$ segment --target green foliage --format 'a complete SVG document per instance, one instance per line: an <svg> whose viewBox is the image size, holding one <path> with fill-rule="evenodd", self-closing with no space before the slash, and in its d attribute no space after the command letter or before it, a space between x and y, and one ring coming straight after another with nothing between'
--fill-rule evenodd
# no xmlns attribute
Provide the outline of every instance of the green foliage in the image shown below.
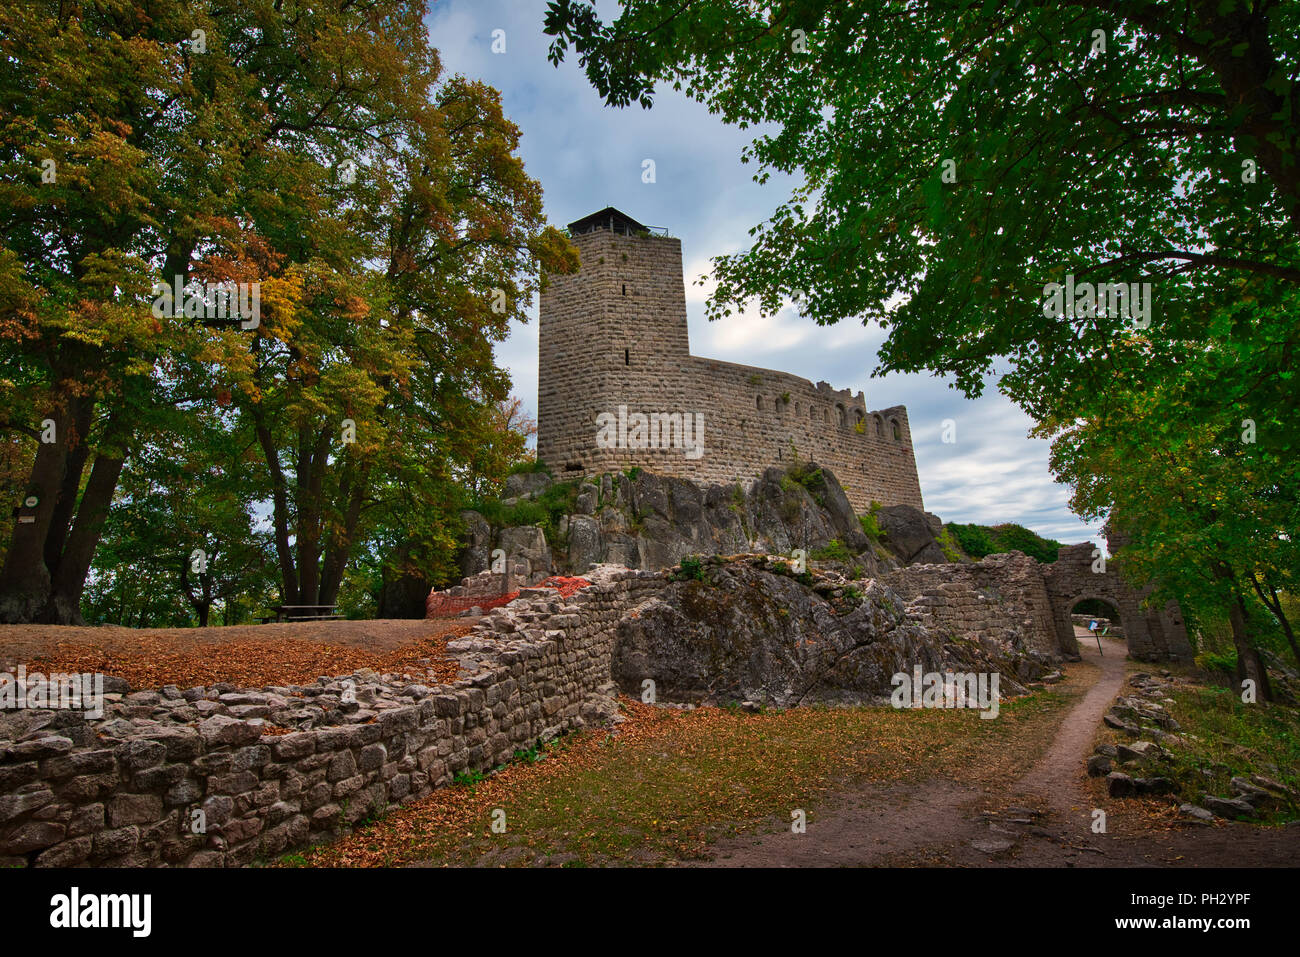
<svg viewBox="0 0 1300 957"><path fill-rule="evenodd" d="M700 556L686 556L681 561L677 569L670 577L674 581L703 581L705 577L703 561Z"/></svg>
<svg viewBox="0 0 1300 957"><path fill-rule="evenodd" d="M963 556L960 549L947 528L946 527L941 530L939 537L937 537L936 542L946 558L950 562L958 562L962 560Z"/></svg>
<svg viewBox="0 0 1300 957"><path fill-rule="evenodd" d="M878 523L877 513L881 506L879 502L873 500L869 511L858 518L863 531L873 543L879 543L882 539L884 534Z"/></svg>
<svg viewBox="0 0 1300 957"><path fill-rule="evenodd" d="M476 502L471 507L497 528L524 526L541 527L549 542L557 542L561 539L558 533L559 519L575 511L579 480L554 483L533 498L522 498L510 505L505 505L498 499Z"/></svg>
<svg viewBox="0 0 1300 957"><path fill-rule="evenodd" d="M1010 523L990 527L981 525L953 523L945 526L943 535L950 547L954 545L967 555L977 560L987 555L1018 550L1042 563L1049 564L1055 562L1062 544L1054 540L1047 539L1018 524ZM939 547L945 547L942 540ZM945 548L945 556L949 553Z"/></svg>
<svg viewBox="0 0 1300 957"><path fill-rule="evenodd" d="M472 790L479 783L486 779L487 775L483 771L475 769L466 769L456 773L453 777L453 784L456 786L462 786Z"/></svg>
<svg viewBox="0 0 1300 957"><path fill-rule="evenodd" d="M999 552L1018 550L1042 563L1049 564L1055 562L1062 544L1058 541L1047 539L1018 524L1010 523L992 527L988 532L996 548Z"/></svg>
<svg viewBox="0 0 1300 957"><path fill-rule="evenodd" d="M1141 351L1115 347L1132 329L1120 314L1044 322L1044 284L1072 274L1092 282L1152 281L1159 299L1156 323L1200 342L1213 337L1206 320L1215 308L1298 279L1295 209L1300 200L1298 115L1279 107L1293 91L1292 65L1300 55L1300 11L1284 4L1265 18L1243 16L1241 4L1147 4L1084 8L1057 0L1020 5L935 3L889 7L810 0L791 10L760 4L628 0L608 22L586 1L551 3L544 23L557 62L574 49L594 88L610 105L652 104L656 83L683 90L731 125L762 130L743 154L764 182L773 172L796 175L797 184L742 253L718 257L709 315L723 317L756 301L767 315L798 293L801 310L822 324L867 318L887 323L881 370L950 373L969 395L980 394L999 356L1011 359L1000 384L1035 415L1144 372ZM1257 182L1244 182L1239 142L1256 142ZM1111 39L1104 56L1089 52L1094 29ZM792 51L792 27L806 31L807 50ZM889 162L861 163L862 156L889 156Z"/></svg>
<svg viewBox="0 0 1300 957"><path fill-rule="evenodd" d="M821 561L832 561L844 563L850 562L853 556L846 546L837 539L831 539L825 547L812 550L809 556L812 560Z"/></svg>
<svg viewBox="0 0 1300 957"><path fill-rule="evenodd" d="M507 475L526 474L545 474L553 478L553 472L546 464L534 456L521 459L509 468L506 473Z"/></svg>
<svg viewBox="0 0 1300 957"><path fill-rule="evenodd" d="M977 560L998 551L989 532L988 527L972 524L962 524L952 523L945 526L945 530L950 532L952 537L964 553L972 558Z"/></svg>
<svg viewBox="0 0 1300 957"><path fill-rule="evenodd" d="M1236 672L1237 658L1235 652L1230 650L1224 653L1205 650L1198 653L1194 659L1197 666L1207 671L1218 672L1231 676Z"/></svg>
<svg viewBox="0 0 1300 957"><path fill-rule="evenodd" d="M1243 704L1238 689L1190 687L1170 690L1175 702L1170 708L1182 727L1183 745L1171 751L1171 765L1161 771L1180 784L1179 798L1196 803L1202 793L1230 794L1232 777L1264 774L1293 789L1300 788L1300 711L1291 706ZM1284 800L1280 809L1261 814L1263 820L1277 822L1300 818L1300 802Z"/></svg>

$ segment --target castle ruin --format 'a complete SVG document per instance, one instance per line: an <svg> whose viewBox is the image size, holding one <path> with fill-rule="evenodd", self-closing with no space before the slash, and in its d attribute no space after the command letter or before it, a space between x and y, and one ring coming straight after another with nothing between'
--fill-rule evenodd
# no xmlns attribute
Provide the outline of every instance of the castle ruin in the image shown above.
<svg viewBox="0 0 1300 957"><path fill-rule="evenodd" d="M770 466L797 459L829 466L840 480L855 511L866 512L872 504L923 506L906 407L867 410L864 395L781 372L690 355L680 239L660 235L610 206L568 225L581 257L578 274L550 276L540 301L538 427L537 454L560 478L574 478L636 467L706 483L749 482Z"/></svg>

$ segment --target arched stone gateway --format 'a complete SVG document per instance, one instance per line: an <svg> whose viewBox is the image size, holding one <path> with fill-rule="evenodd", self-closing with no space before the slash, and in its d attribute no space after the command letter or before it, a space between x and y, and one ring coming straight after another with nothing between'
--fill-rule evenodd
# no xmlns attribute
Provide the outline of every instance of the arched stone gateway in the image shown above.
<svg viewBox="0 0 1300 957"><path fill-rule="evenodd" d="M1077 603L1086 599L1100 599L1113 605L1118 611L1131 658L1146 661L1171 660L1191 660L1192 653L1180 609L1176 602L1170 601L1161 609L1144 609L1141 604L1147 593L1132 588L1114 570L1094 571L1094 543L1088 542L1062 548L1055 563L1043 566L1044 577L1052 607L1058 643L1063 652L1078 654L1078 648L1070 613Z"/></svg>

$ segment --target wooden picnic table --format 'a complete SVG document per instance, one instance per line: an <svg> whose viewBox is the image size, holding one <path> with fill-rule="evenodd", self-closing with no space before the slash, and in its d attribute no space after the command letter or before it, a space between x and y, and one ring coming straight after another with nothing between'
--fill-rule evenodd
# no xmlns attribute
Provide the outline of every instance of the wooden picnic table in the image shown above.
<svg viewBox="0 0 1300 957"><path fill-rule="evenodd" d="M273 620L278 623L282 622L326 620L336 620L342 617L336 613L337 604L325 605L281 605L272 607L273 615L263 616L259 619L263 623L267 623Z"/></svg>

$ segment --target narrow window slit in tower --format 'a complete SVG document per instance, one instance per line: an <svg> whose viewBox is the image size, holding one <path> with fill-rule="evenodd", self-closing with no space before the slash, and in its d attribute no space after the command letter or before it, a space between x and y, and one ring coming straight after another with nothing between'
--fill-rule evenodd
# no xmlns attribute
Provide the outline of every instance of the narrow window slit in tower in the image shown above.
<svg viewBox="0 0 1300 957"><path fill-rule="evenodd" d="M622 284L622 295L626 296L626 284Z"/></svg>
<svg viewBox="0 0 1300 957"><path fill-rule="evenodd" d="M625 365L630 365L630 350L625 349Z"/></svg>

